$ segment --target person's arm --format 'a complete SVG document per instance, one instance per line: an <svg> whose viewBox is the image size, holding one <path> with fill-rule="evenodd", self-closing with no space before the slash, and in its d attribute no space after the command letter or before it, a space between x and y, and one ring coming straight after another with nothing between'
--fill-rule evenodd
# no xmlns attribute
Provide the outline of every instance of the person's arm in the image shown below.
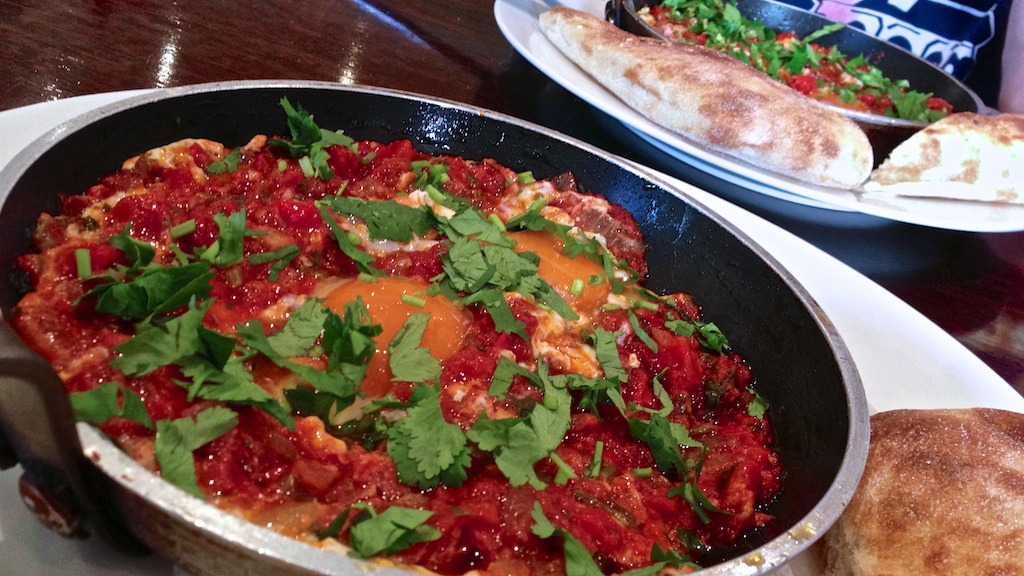
<svg viewBox="0 0 1024 576"><path fill-rule="evenodd" d="M1002 57L1002 76L999 99L999 110L1004 113L1024 113L1024 0L1013 0L1010 9L1005 40Z"/></svg>

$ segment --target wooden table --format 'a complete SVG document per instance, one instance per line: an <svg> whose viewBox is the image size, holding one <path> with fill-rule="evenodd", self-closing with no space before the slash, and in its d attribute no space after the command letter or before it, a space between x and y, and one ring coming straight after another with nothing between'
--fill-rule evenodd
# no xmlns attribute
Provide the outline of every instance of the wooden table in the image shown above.
<svg viewBox="0 0 1024 576"><path fill-rule="evenodd" d="M257 0L249 2L166 0L95 0L84 2L45 0L0 0L0 110L98 92L243 79L305 79L380 86L417 92L481 106L543 124L683 178L735 202L798 235L869 276L925 314L967 346L1024 394L1024 234L981 234L952 232L868 219L854 226L834 226L821 209L807 209L733 188L717 179L678 173L678 168L635 139L621 138L612 121L546 78L515 52L496 27L492 2L383 0ZM886 330L886 318L878 318L878 331Z"/></svg>

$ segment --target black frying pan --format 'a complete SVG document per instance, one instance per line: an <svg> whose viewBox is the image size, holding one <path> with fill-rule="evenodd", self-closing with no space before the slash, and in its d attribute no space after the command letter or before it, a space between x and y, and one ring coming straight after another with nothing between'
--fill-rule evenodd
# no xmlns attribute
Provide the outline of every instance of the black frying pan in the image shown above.
<svg viewBox="0 0 1024 576"><path fill-rule="evenodd" d="M186 137L209 138L233 147L246 143L254 133L287 133L279 101L282 95L312 111L320 127L341 128L356 139L393 140L407 137L422 151L479 159L490 157L518 171L529 170L542 179L571 169L583 189L602 193L633 213L650 244L648 287L658 292L689 291L752 367L760 393L770 401L785 475L783 491L769 509L778 522L724 552L708 574L726 574L742 566L745 573L768 571L804 548L835 520L852 493L866 459L868 429L866 399L850 356L822 311L777 263L727 222L651 177L592 147L545 129L487 111L391 91L316 83L258 83L204 85L163 91L111 105L55 130L15 158L0 175L0 267L11 272L14 257L31 249L28 237L38 214L57 211L57 194L80 193L134 154ZM83 457L60 382L35 354L25 348L4 322L0 376L0 466L9 467L16 457L36 482L64 490L88 517L91 528L123 544L136 538L197 574L351 573L353 561L290 540L228 516L166 484L135 465L91 428L80 428L88 459ZM0 311L8 318L25 285L9 272L0 290Z"/></svg>
<svg viewBox="0 0 1024 576"><path fill-rule="evenodd" d="M902 48L874 37L851 25L815 40L818 45L837 48L848 57L860 55L890 78L907 80L913 89L943 98L952 104L955 112L978 112L981 105L980 98L962 83L931 63ZM736 7L745 18L759 21L776 32L792 32L802 38L835 22L823 16L772 0L736 0ZM834 109L858 123L868 136L874 149L876 166L882 162L893 148L912 134L925 127L927 123L886 117L830 105ZM606 6L607 19L624 29L638 35L668 39L641 19L636 12L639 8L659 3L652 0L610 0Z"/></svg>

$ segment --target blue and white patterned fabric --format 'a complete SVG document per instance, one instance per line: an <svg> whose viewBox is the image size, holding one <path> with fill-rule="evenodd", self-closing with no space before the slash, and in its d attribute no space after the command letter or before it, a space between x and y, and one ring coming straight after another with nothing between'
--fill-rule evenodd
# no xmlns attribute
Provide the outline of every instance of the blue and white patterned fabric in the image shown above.
<svg viewBox="0 0 1024 576"><path fill-rule="evenodd" d="M870 34L902 47L938 66L955 77L978 84L977 90L981 93L987 85L993 82L998 85L999 61L1010 0L780 0L786 3L856 27Z"/></svg>

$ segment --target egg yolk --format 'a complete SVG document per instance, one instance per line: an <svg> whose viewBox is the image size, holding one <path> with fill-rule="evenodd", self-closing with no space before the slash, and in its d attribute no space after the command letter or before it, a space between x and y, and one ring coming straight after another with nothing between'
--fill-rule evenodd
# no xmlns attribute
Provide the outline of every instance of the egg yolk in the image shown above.
<svg viewBox="0 0 1024 576"><path fill-rule="evenodd" d="M518 243L514 249L518 252L534 252L539 256L538 275L554 288L563 299L581 316L595 313L606 301L611 287L607 280L592 286L589 280L595 275L604 279L604 271L601 265L587 256L579 255L573 258L562 253L564 243L558 237L547 232L537 231L521 231L508 234ZM572 287L575 281L580 281L582 289L577 295L572 293Z"/></svg>
<svg viewBox="0 0 1024 576"><path fill-rule="evenodd" d="M325 299L325 306L339 314L344 314L345 305L360 296L365 303L370 317L374 323L382 325L382 333L376 337L377 349L368 366L362 389L368 398L380 398L390 390L392 373L389 367L389 344L400 328L411 315L417 313L428 313L430 318L420 343L438 360L444 361L457 351L470 322L470 316L442 295L430 296L426 294L427 284L417 280L397 277L384 277L371 284L356 280L348 282L332 290ZM405 294L423 301L423 307L403 301Z"/></svg>

